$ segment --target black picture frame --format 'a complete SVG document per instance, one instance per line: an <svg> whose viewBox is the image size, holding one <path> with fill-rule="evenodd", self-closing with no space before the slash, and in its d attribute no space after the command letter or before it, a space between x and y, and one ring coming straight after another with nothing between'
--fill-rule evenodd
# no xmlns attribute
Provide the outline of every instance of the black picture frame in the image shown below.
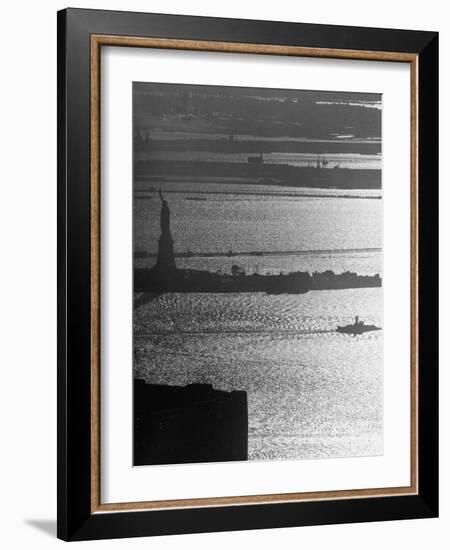
<svg viewBox="0 0 450 550"><path fill-rule="evenodd" d="M236 530L437 517L438 513L438 33L428 32L276 22L77 9L58 11L58 431L58 537L65 540L77 540ZM311 501L128 511L93 513L91 488L96 481L92 463L91 432L92 428L91 405L92 389L91 286L91 40L92 35L154 38L311 48L360 52L394 52L416 55L418 92L417 113L418 222L418 412L418 494L362 498L322 499Z"/></svg>

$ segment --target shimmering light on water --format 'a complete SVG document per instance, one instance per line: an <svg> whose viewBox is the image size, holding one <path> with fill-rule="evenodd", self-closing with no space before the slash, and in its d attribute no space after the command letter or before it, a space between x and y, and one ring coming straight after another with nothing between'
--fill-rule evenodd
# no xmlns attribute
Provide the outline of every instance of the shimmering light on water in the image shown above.
<svg viewBox="0 0 450 550"><path fill-rule="evenodd" d="M381 326L381 288L312 292L301 295L266 295L261 293L225 294L165 294L146 303L135 311L135 375L154 383L183 385L194 382L212 383L216 389L248 391L249 408L249 459L315 458L376 455L382 453L382 330L354 337L334 332L338 324L349 324L358 313L365 321Z"/></svg>
<svg viewBox="0 0 450 550"><path fill-rule="evenodd" d="M382 201L371 198L341 198L348 195L373 197L381 195L381 191L353 190L320 190L285 188L272 186L199 183L164 182L159 184L163 190L173 191L166 195L172 214L171 228L176 253L193 253L192 257L178 258L177 265L181 268L230 271L233 262L241 265L249 272L272 273L298 271L331 270L338 272L349 270L364 274L382 273L381 256L382 231L381 226ZM150 192L145 199L134 198L134 250L146 254L155 254L158 247L160 202L156 194ZM230 249L234 253L248 252L265 253L261 256L195 257L195 253L227 253ZM330 250L332 252L281 256L272 256L266 252L312 251ZM136 259L135 267L151 267L155 261L154 257ZM202 195L198 193L207 189L215 194ZM322 198L323 193L337 196L334 198ZM205 200L186 200L198 196ZM316 197L303 196L313 193ZM193 192L181 192L182 188ZM257 196L253 193L269 193ZM380 249L371 252L366 249Z"/></svg>

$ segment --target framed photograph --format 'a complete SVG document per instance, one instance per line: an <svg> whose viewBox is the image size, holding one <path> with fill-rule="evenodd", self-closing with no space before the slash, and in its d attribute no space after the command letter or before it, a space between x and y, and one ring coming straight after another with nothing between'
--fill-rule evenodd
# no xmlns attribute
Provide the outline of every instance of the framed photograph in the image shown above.
<svg viewBox="0 0 450 550"><path fill-rule="evenodd" d="M438 515L437 230L438 160L438 34L430 32L70 9L58 12L58 296L58 537L75 540L433 517Z"/></svg>

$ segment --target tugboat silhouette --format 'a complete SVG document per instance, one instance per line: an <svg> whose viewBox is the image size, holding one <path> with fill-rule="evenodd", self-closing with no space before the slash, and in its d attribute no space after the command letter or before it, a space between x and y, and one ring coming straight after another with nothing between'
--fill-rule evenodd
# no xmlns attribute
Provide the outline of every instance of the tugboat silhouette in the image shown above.
<svg viewBox="0 0 450 550"><path fill-rule="evenodd" d="M359 316L356 316L354 323L349 325L343 326L338 326L336 330L341 333L350 334L354 336L361 334L365 332L372 331L381 330L381 328L374 325L367 325L362 321L359 320Z"/></svg>

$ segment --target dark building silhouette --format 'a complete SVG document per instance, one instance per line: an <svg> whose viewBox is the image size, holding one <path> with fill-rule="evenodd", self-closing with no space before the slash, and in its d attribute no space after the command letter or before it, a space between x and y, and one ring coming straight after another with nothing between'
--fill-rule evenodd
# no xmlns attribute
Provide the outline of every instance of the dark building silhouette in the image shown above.
<svg viewBox="0 0 450 550"><path fill-rule="evenodd" d="M231 461L235 460L244 461L248 460L248 411L246 391L220 391L207 384L191 384L184 387L167 385L147 384L144 380L134 379L134 465L166 464Z"/></svg>
<svg viewBox="0 0 450 550"><path fill-rule="evenodd" d="M157 261L154 268L157 271L162 274L169 274L177 270L174 255L173 239L171 234L170 225L170 209L160 190L159 195L162 203L160 216L161 234L159 240Z"/></svg>

